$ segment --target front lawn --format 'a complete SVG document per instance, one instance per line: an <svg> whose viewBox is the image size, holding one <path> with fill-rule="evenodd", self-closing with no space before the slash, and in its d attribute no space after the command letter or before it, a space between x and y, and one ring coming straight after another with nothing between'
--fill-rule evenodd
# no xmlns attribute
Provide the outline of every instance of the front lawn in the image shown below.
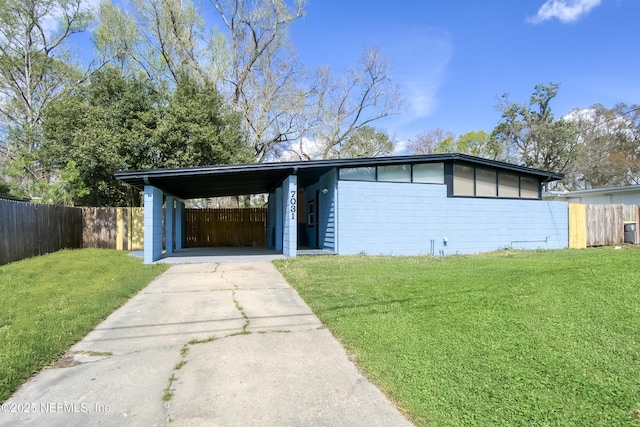
<svg viewBox="0 0 640 427"><path fill-rule="evenodd" d="M389 258L385 257L306 257L277 261L276 266L353 356L364 374L383 389L416 424L427 426L605 426L621 425L640 426L640 249L597 248L584 250L538 251L506 251L473 256Z"/></svg>
<svg viewBox="0 0 640 427"><path fill-rule="evenodd" d="M142 265L142 260L131 257L121 251L93 249L67 250L0 266L0 402L6 400L24 380L56 360L72 345L82 338L100 322L158 275L167 269L168 265Z"/></svg>

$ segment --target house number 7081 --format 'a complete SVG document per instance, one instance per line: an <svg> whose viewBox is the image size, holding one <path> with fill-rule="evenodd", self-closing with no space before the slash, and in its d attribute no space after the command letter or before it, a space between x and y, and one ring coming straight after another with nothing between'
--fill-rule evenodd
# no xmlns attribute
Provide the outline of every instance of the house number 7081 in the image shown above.
<svg viewBox="0 0 640 427"><path fill-rule="evenodd" d="M297 200L295 191L290 191L291 194L289 202L290 203L290 207L291 219L295 219L296 209Z"/></svg>

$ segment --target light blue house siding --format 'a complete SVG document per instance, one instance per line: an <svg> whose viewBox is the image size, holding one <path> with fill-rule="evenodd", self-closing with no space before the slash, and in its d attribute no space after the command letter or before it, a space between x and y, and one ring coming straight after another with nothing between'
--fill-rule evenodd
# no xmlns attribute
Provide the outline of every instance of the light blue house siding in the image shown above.
<svg viewBox="0 0 640 427"><path fill-rule="evenodd" d="M285 179L282 187L283 201L283 215L282 219L283 225L283 240L282 252L284 256L291 257L296 256L297 246L297 238L298 216L299 207L298 206L297 176L291 175Z"/></svg>
<svg viewBox="0 0 640 427"><path fill-rule="evenodd" d="M565 248L568 244L568 203L515 199L495 199L447 197L447 185L433 184L399 183L352 181L338 181L336 197L337 211L337 230L339 234L337 253L348 255L361 253L387 255L443 255L476 253L508 248L537 249Z"/></svg>
<svg viewBox="0 0 640 427"><path fill-rule="evenodd" d="M147 184L144 188L144 263L149 264L161 258L163 249L163 194L161 190Z"/></svg>

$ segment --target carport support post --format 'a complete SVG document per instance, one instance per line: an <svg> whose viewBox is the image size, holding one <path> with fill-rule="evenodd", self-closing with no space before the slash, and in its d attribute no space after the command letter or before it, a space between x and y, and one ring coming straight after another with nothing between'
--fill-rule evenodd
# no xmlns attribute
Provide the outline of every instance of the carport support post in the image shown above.
<svg viewBox="0 0 640 427"><path fill-rule="evenodd" d="M185 203L176 199L175 224L175 249L182 249L184 240L185 216Z"/></svg>
<svg viewBox="0 0 640 427"><path fill-rule="evenodd" d="M165 221L166 225L166 253L170 254L174 252L175 242L174 243L175 227L175 198L171 196L167 196L165 203L165 212L166 217Z"/></svg>
<svg viewBox="0 0 640 427"><path fill-rule="evenodd" d="M150 264L162 257L162 216L163 194L161 190L151 185L145 185L144 190L144 264Z"/></svg>
<svg viewBox="0 0 640 427"><path fill-rule="evenodd" d="M291 175L286 178L283 184L283 214L284 218L283 225L283 254L287 257L295 257L297 253L297 213L298 209L297 202L297 175Z"/></svg>

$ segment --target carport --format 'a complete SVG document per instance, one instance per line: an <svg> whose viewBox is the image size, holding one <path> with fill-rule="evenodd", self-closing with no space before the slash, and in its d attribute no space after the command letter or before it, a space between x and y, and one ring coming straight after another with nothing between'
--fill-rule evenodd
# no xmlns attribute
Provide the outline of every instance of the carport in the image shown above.
<svg viewBox="0 0 640 427"><path fill-rule="evenodd" d="M115 174L116 179L144 191L144 263L151 263L161 258L164 249L170 255L177 249L183 249L185 201L190 199L258 194L269 194L268 208L269 226L267 239L269 247L287 257L296 256L298 241L298 187L302 188L318 183L322 176L330 172L335 167L335 163L330 161L318 162L291 162L256 164L131 171L120 171ZM163 249L163 206L164 204L165 241Z"/></svg>

